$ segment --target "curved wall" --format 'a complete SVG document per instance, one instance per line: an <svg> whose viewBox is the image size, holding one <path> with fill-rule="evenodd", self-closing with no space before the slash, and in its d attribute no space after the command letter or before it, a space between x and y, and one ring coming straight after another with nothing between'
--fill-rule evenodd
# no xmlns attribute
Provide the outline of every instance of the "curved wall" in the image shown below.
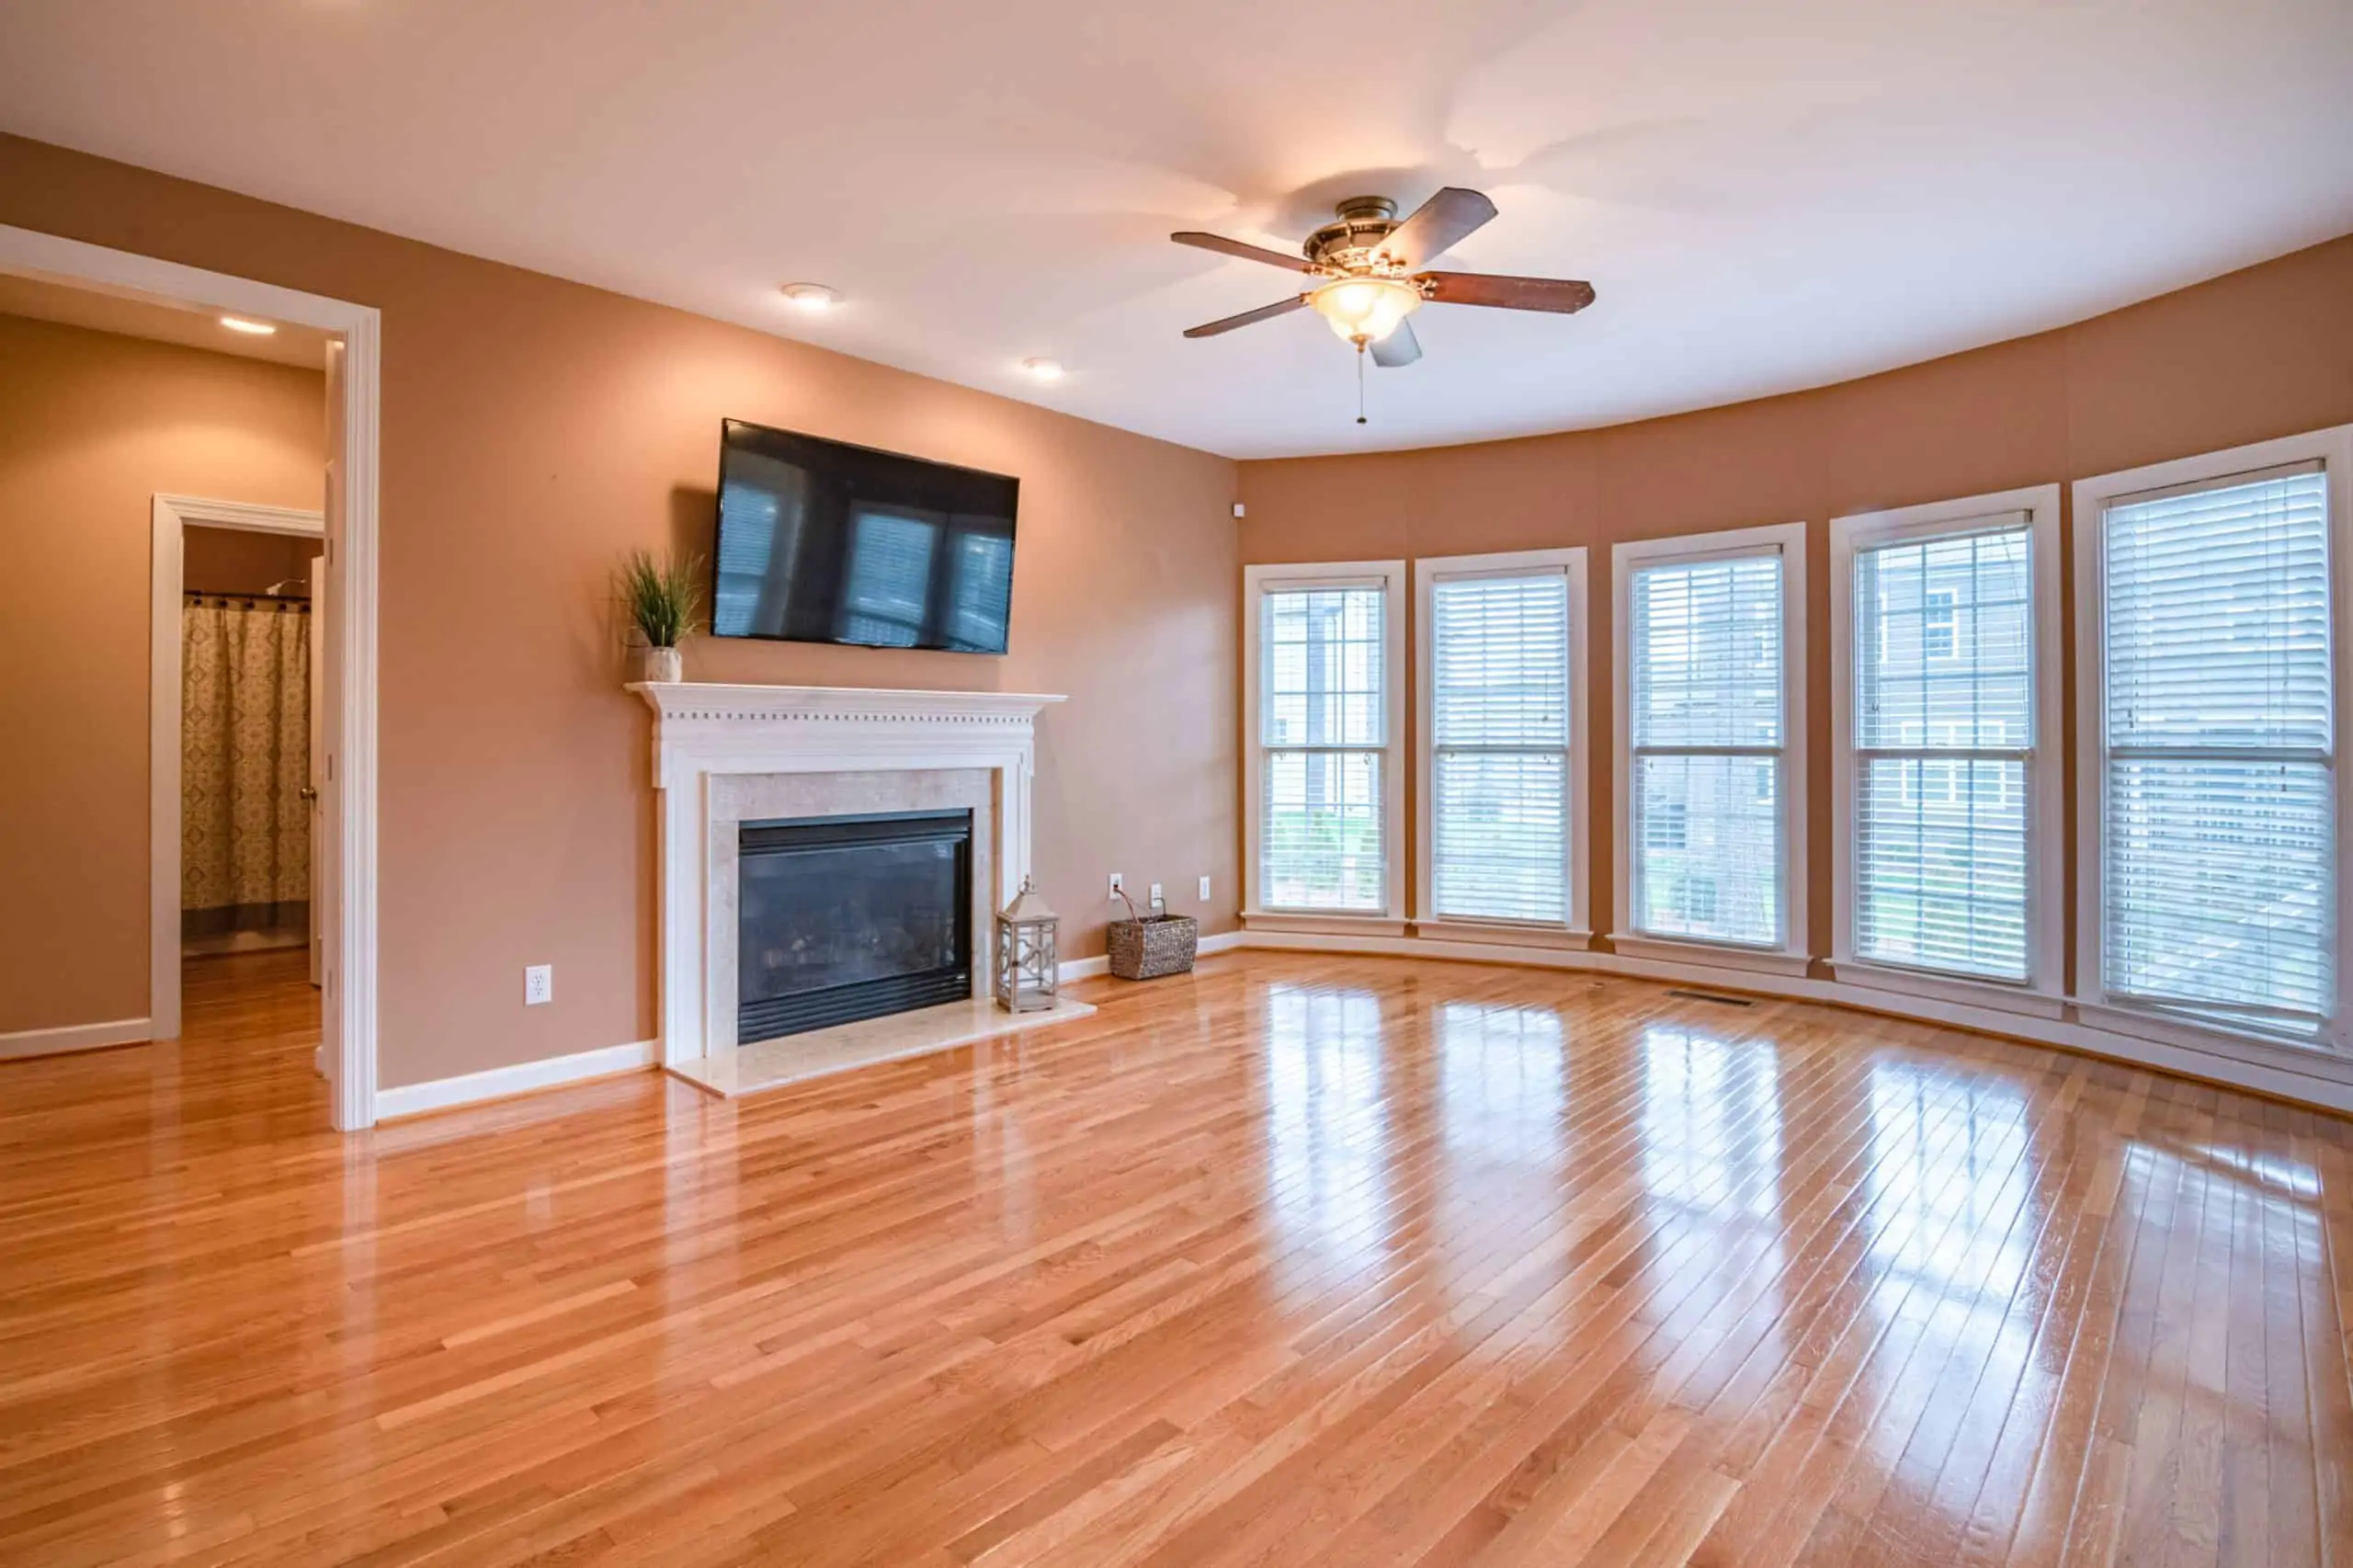
<svg viewBox="0 0 2353 1568"><path fill-rule="evenodd" d="M1829 520L1836 517L2079 478L2353 421L2353 235L2064 328L1830 387L1653 421L1552 436L1403 452L1242 463L1244 564L1418 557L1579 545L1591 549L1594 766L1588 823L1594 929L1612 928L1611 686L1598 662L1613 645L1608 551L1616 542L1802 520L1808 527L1807 673L1811 952L1831 952L1830 696ZM2075 679L2072 616L2063 655L2064 754L2073 772ZM2067 950L2073 962L2073 835L2063 847L2069 870ZM2072 518L2063 518L2063 560L2072 562ZM1410 839L1415 817L1410 769L1404 820Z"/></svg>

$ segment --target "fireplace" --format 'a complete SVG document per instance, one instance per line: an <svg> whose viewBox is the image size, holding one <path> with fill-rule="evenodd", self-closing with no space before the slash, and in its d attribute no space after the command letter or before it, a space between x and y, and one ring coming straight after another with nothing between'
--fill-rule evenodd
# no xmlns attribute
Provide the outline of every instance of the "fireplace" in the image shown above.
<svg viewBox="0 0 2353 1568"><path fill-rule="evenodd" d="M740 1044L968 998L972 995L973 812L961 809L741 822L738 825L738 1033Z"/></svg>
<svg viewBox="0 0 2353 1568"><path fill-rule="evenodd" d="M1035 720L1062 697L1037 694L699 684L638 684L632 687L655 712L652 758L658 801L661 907L660 1055L665 1067L717 1093L744 1092L741 1058L783 1059L821 1045L816 1030L758 1045L738 1035L745 988L740 983L743 827L856 815L954 812L969 815L971 890L966 944L988 931L994 911L1013 898L1030 866ZM860 1023L852 1033L888 1032Z"/></svg>

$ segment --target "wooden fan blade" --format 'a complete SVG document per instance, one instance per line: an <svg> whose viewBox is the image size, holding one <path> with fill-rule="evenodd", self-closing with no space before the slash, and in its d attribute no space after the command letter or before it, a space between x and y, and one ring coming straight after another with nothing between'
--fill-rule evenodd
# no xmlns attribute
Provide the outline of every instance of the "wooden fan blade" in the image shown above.
<svg viewBox="0 0 2353 1568"><path fill-rule="evenodd" d="M1412 364L1422 357L1422 350L1409 319L1400 321L1389 335L1370 345L1369 351L1374 365L1384 368L1397 368Z"/></svg>
<svg viewBox="0 0 2353 1568"><path fill-rule="evenodd" d="M1572 314L1593 302L1596 296L1592 285L1584 281L1540 278L1472 273L1432 272L1420 275L1415 281L1425 284L1428 299L1438 302Z"/></svg>
<svg viewBox="0 0 2353 1568"><path fill-rule="evenodd" d="M1417 267L1439 255L1497 216L1497 209L1484 194L1472 189L1449 187L1437 192L1381 242L1380 249L1407 267Z"/></svg>
<svg viewBox="0 0 2353 1568"><path fill-rule="evenodd" d="M1170 239L1178 244L1301 272L1313 272L1315 267L1302 256L1293 256L1245 243L1202 232L1178 232L1171 234Z"/></svg>
<svg viewBox="0 0 2353 1568"><path fill-rule="evenodd" d="M1186 330L1183 335L1188 338L1198 338L1219 335L1252 324L1281 315L1304 307L1307 301L1304 294Z"/></svg>

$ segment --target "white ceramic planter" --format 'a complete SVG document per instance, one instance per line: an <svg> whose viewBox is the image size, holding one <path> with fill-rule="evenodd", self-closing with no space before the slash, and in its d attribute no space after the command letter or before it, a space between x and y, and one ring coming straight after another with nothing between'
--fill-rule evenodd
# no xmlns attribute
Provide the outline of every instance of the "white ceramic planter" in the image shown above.
<svg viewBox="0 0 2353 1568"><path fill-rule="evenodd" d="M641 680L651 683L678 683L683 679L682 658L677 647L649 646L641 649Z"/></svg>

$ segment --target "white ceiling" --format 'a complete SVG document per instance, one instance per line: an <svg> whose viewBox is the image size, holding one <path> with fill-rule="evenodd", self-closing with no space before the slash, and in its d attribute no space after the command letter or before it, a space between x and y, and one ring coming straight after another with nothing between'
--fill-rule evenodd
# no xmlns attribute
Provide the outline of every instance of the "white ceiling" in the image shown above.
<svg viewBox="0 0 2353 1568"><path fill-rule="evenodd" d="M0 127L752 325L1238 457L1399 447L1601 424L1822 383L2060 324L2353 230L2353 4L2346 0L1198 0L1150 6L1093 0L710 0L666 6L576 0L16 0L0 9ZM1413 204L1443 182L1487 189L1502 215L1453 253L1457 267L1590 278L1599 302L1575 318L1433 306L1417 317L1424 361L1370 377L1371 424L1356 426L1351 353L1307 314L1188 343L1182 327L1282 298L1290 275L1170 245L1168 231L1199 226L1289 249L1340 196L1370 189ZM822 323L791 312L774 292L788 278L832 283L849 302ZM1058 357L1073 374L1041 388L1016 369L1026 356Z"/></svg>

